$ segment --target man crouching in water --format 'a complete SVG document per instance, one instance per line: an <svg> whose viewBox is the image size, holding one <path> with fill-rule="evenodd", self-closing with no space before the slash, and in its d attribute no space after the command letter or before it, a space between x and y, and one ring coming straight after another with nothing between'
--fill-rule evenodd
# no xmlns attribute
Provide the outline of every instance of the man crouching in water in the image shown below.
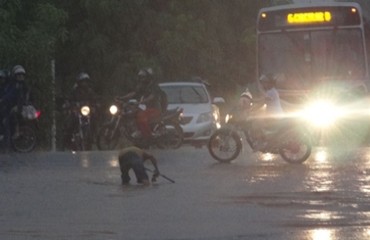
<svg viewBox="0 0 370 240"><path fill-rule="evenodd" d="M128 185L131 179L129 175L129 170L132 168L135 174L137 181L137 183L145 185L150 185L150 182L144 166L144 162L149 159L152 163L155 169L151 181L155 182L160 173L159 172L157 164L157 160L152 155L145 151L137 147L134 146L125 148L119 152L119 162L121 173L122 185Z"/></svg>

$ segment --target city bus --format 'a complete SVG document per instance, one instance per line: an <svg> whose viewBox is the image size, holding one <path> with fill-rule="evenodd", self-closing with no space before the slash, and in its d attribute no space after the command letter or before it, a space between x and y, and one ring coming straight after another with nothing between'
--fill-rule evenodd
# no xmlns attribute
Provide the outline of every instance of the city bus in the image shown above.
<svg viewBox="0 0 370 240"><path fill-rule="evenodd" d="M362 12L360 5L356 3L342 2L322 2L320 3L290 4L263 8L259 11L257 22L257 79L264 74L274 74L276 78L276 85L285 110L295 109L308 99L322 100L322 104L317 105L321 112L310 112L311 117L316 119L343 116L343 112L339 113L339 108L343 109L344 104L346 104L351 116L368 114L369 110L363 111L366 106L370 109L367 100L367 96L369 85L369 74L366 51L364 27ZM343 104L337 107L334 113L331 108L332 104Z"/></svg>

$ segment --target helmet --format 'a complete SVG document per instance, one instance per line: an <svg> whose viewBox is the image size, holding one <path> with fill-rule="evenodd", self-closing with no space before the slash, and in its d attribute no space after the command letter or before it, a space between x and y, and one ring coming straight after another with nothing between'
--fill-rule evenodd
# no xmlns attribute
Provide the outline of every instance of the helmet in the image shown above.
<svg viewBox="0 0 370 240"><path fill-rule="evenodd" d="M90 78L88 74L84 72L81 72L77 77L77 81L80 81L89 80Z"/></svg>
<svg viewBox="0 0 370 240"><path fill-rule="evenodd" d="M242 94L241 93L240 97L247 97L251 99L252 99L252 95L248 88L246 88Z"/></svg>
<svg viewBox="0 0 370 240"><path fill-rule="evenodd" d="M258 80L262 83L274 83L275 81L276 80L274 75L272 74L268 74L264 75L265 74L261 75L260 79Z"/></svg>
<svg viewBox="0 0 370 240"><path fill-rule="evenodd" d="M138 76L141 77L149 77L153 75L153 71L152 68L142 68L144 69L140 69L138 73Z"/></svg>
<svg viewBox="0 0 370 240"><path fill-rule="evenodd" d="M140 85L142 85L142 87L149 85L153 82L154 78L153 77L153 72L152 68L144 68L140 70L139 70L138 74Z"/></svg>
<svg viewBox="0 0 370 240"><path fill-rule="evenodd" d="M26 74L26 72L23 66L19 65L17 65L13 67L12 72L12 73L14 76L18 74Z"/></svg>

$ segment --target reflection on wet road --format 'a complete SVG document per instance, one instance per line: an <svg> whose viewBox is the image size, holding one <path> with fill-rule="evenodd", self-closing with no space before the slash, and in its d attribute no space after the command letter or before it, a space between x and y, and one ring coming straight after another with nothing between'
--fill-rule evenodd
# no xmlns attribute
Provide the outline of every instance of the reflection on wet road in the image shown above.
<svg viewBox="0 0 370 240"><path fill-rule="evenodd" d="M277 158L267 154L261 154L258 158L261 164L249 166L246 171L246 181L248 188L248 194L233 196L232 202L242 204L252 204L273 209L284 209L290 213L288 218L281 217L281 227L290 229L294 232L300 232L294 237L290 236L289 239L333 240L338 239L370 239L370 148L360 149L344 156L333 156L326 148L318 148L313 153L310 159L304 165L283 165Z"/></svg>
<svg viewBox="0 0 370 240"><path fill-rule="evenodd" d="M79 239L129 239L220 240L270 239L287 240L332 240L349 239L364 240L370 239L370 148L363 148L340 156L324 148L315 149L307 163L296 165L288 164L275 155L264 154L260 155L246 151L232 164L221 164L212 159L206 149L181 148L177 150L153 150L153 154L159 159L159 167L162 173L176 180L176 184L172 184L164 179L159 178L157 183L150 187L144 187L134 184L124 188L120 185L120 175L116 152L44 153L34 153L27 155L0 156L0 191L3 195L0 199L0 239L66 239L70 240Z"/></svg>

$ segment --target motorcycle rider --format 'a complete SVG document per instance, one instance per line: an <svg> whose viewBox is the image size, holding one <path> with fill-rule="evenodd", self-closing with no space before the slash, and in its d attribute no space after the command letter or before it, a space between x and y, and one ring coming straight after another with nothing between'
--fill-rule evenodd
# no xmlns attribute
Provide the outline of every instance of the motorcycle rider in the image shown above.
<svg viewBox="0 0 370 240"><path fill-rule="evenodd" d="M78 125L78 119L76 115L71 111L74 106L81 103L86 104L90 106L90 108L95 107L97 103L97 99L96 94L90 86L90 78L89 74L85 72L82 72L77 75L75 84L74 85L70 97L64 107L67 111L67 118L65 122L63 142L66 149L71 143L71 138L73 131ZM94 134L96 125L94 120L92 117L90 122L93 134Z"/></svg>
<svg viewBox="0 0 370 240"><path fill-rule="evenodd" d="M259 139L258 143L256 143L256 150L262 150L266 148L268 144L264 136L263 131L270 130L277 128L279 123L279 119L281 118L284 113L281 103L279 94L276 88L276 82L277 80L274 74L268 73L270 74L262 75L259 80L260 86L262 97L254 102L261 102L261 101L265 104L265 108L263 114L262 120L258 121L256 127L258 130L256 131L257 139Z"/></svg>
<svg viewBox="0 0 370 240"><path fill-rule="evenodd" d="M90 85L90 81L91 81L89 74L85 72L80 72L82 73L79 73L76 79L76 81L73 87L70 100L72 102L84 102L84 101L93 103L94 105L96 102L96 94Z"/></svg>
<svg viewBox="0 0 370 240"><path fill-rule="evenodd" d="M4 129L4 134L5 146L8 151L10 147L10 137L11 133L14 133L13 137L17 137L16 126L16 117L11 113L14 111L20 113L22 110L23 105L27 103L30 99L30 91L25 81L26 77L26 72L24 67L20 65L15 65L12 70L10 78L7 81L7 77L5 74L5 79L1 94L0 105L2 121Z"/></svg>
<svg viewBox="0 0 370 240"><path fill-rule="evenodd" d="M138 73L139 83L134 91L129 93L122 97L117 98L124 101L132 98L137 99L139 103L145 105L145 110L139 111L136 117L136 122L139 129L144 139L149 140L153 134L150 125L150 120L158 118L162 113L166 111L166 106L162 103L166 102L165 95L156 82L154 78L153 72L152 68L142 68Z"/></svg>
<svg viewBox="0 0 370 240"><path fill-rule="evenodd" d="M253 98L251 93L247 87L242 94L240 96L239 101L239 105L240 109L245 110L249 110L252 104L252 98Z"/></svg>
<svg viewBox="0 0 370 240"><path fill-rule="evenodd" d="M281 116L284 112L281 103L279 94L276 88L276 81L277 81L276 77L272 74L268 74L264 75L261 75L259 82L261 83L262 87L262 94L266 105L266 109L265 113L268 117L277 118Z"/></svg>
<svg viewBox="0 0 370 240"><path fill-rule="evenodd" d="M245 120L249 113L253 104L252 100L253 98L251 93L249 90L249 88L246 88L242 93L239 98L238 105L239 114L240 120Z"/></svg>

